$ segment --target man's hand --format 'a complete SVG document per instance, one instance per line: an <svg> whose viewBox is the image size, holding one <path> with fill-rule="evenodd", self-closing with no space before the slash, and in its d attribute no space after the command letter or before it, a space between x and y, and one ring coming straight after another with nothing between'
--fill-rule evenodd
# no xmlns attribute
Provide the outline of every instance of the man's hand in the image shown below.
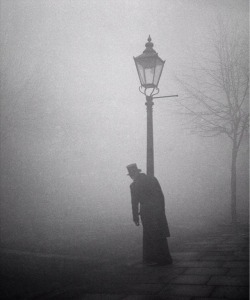
<svg viewBox="0 0 250 300"><path fill-rule="evenodd" d="M135 225L138 226L140 225L139 221L134 221Z"/></svg>

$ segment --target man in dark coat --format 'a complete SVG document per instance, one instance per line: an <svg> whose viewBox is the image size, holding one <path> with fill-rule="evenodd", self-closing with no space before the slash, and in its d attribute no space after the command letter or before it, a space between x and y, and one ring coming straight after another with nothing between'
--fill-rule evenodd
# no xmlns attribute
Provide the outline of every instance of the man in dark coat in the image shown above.
<svg viewBox="0 0 250 300"><path fill-rule="evenodd" d="M138 169L136 164L131 164L127 166L128 174L134 182L130 185L133 220L137 227L139 224L139 214L140 216L143 228L143 262L150 265L152 264L163 265L172 264L172 259L168 247L167 238L170 234L165 213L165 204L163 192L158 181L155 177L144 174Z"/></svg>

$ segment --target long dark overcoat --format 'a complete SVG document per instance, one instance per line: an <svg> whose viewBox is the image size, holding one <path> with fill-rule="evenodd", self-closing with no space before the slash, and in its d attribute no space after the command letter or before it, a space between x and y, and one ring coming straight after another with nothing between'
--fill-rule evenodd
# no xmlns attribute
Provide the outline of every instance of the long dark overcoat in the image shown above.
<svg viewBox="0 0 250 300"><path fill-rule="evenodd" d="M131 192L132 212L134 221L138 221L140 215L143 227L144 234L153 239L162 239L170 236L169 229L165 213L165 203L164 196L162 190L158 181L155 177L149 176L141 172L136 179L130 186Z"/></svg>

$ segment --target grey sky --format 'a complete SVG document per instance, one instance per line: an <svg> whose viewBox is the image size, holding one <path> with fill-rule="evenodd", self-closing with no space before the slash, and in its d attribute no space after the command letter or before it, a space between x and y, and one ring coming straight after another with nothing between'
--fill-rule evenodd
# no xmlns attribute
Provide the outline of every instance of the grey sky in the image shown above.
<svg viewBox="0 0 250 300"><path fill-rule="evenodd" d="M128 1L112 0L72 1L68 0L52 1L33 0L23 1L1 0L2 129L6 137L2 145L3 177L5 196L4 206L8 212L18 194L20 207L25 203L32 203L47 215L49 211L71 208L74 214L73 219L88 213L109 215L130 213L129 179L126 175L126 165L135 162L144 170L146 158L146 111L144 96L138 92L139 82L132 57L141 54L149 34L160 57L166 61L159 87L161 95L178 94L181 98L181 91L175 80L175 75L186 71L187 65L191 61L190 53L198 53L204 47L217 15L229 20L238 19L243 27L248 27L248 1L210 0L161 0ZM228 140L205 140L189 134L185 120L174 112L177 108L172 100L155 100L154 111L155 164L155 173L163 187L170 214L176 215L196 209L202 213L216 202L222 211L229 194L230 156ZM244 163L238 163L245 175Z"/></svg>

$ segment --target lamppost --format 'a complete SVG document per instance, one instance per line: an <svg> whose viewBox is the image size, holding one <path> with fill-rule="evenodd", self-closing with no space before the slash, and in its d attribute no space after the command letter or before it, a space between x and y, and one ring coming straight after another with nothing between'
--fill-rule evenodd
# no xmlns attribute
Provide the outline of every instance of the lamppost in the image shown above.
<svg viewBox="0 0 250 300"><path fill-rule="evenodd" d="M160 92L159 91L158 84L161 76L165 61L161 59L153 48L153 44L151 41L150 35L148 38L148 42L145 44L146 48L140 56L134 57L134 59L137 70L141 85L138 90L146 96L147 116L147 174L153 176L154 176L154 155L153 132L153 110L152 108L154 104L153 101L154 98L175 97L179 95L164 96L160 97L153 97Z"/></svg>

